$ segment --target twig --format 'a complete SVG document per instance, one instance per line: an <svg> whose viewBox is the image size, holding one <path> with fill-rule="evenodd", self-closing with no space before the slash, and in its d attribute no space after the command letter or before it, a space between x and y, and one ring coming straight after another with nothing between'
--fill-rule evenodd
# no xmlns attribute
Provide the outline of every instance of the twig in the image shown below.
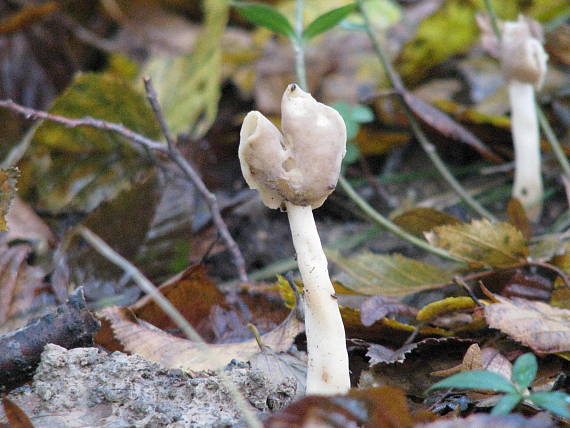
<svg viewBox="0 0 570 428"><path fill-rule="evenodd" d="M142 274L138 268L116 252L104 241L89 229L83 226L78 226L76 230L90 245L105 258L119 267L129 275L143 291L152 297L160 308L164 311L189 339L198 345L206 355L212 352L207 346L206 342L170 301L166 299L160 291ZM239 409L245 421L250 428L262 428L262 424L253 413L248 404L236 386L222 369L218 369L217 373L225 387Z"/></svg>
<svg viewBox="0 0 570 428"><path fill-rule="evenodd" d="M474 301L478 306L483 306L483 305L466 282L461 276L456 276L453 278L453 282L462 287Z"/></svg>
<svg viewBox="0 0 570 428"><path fill-rule="evenodd" d="M170 159L175 162L187 178L191 181L201 194L209 207L213 221L231 253L241 281L246 283L248 279L246 271L244 258L237 244L231 235L222 217L216 196L210 192L200 176L192 166L184 157L179 150L167 124L158 101L156 93L150 77L144 77L144 83L148 101L158 121L163 134L167 140L168 152Z"/></svg>
<svg viewBox="0 0 570 428"><path fill-rule="evenodd" d="M536 104L536 108L538 117L541 128L549 143L553 151L555 156L563 171L566 179L570 180L570 164L558 139L540 105ZM485 7L490 18L493 30L499 42L501 41L502 35L498 23L498 19L491 4L490 0L485 0Z"/></svg>
<svg viewBox="0 0 570 428"><path fill-rule="evenodd" d="M143 147L161 152L167 151L167 146L161 142L150 139L127 128L122 124L104 121L87 116L82 118L76 119L69 118L22 106L10 100L0 100L0 106L22 115L29 119L37 120L43 119L58 123L70 128L82 127L85 126L113 132L117 133Z"/></svg>
<svg viewBox="0 0 570 428"><path fill-rule="evenodd" d="M414 134L421 146L444 179L468 206L480 215L494 222L497 221L496 217L487 210L466 192L462 185L456 180L438 154L434 146L425 135L411 110L403 98L401 97L404 112ZM363 0L358 0L358 6L363 17L367 33L373 45L375 52L383 66L390 81L393 87L398 92L403 94L406 90L401 78L388 60L385 54L379 39L372 29L370 18L363 4Z"/></svg>
<svg viewBox="0 0 570 428"><path fill-rule="evenodd" d="M243 255L230 233L222 218L216 197L207 188L198 174L175 146L161 114L159 120L162 130L168 132L165 136L169 144L150 139L127 128L122 124L86 117L75 119L65 117L22 106L10 100L0 100L0 106L34 120L42 119L58 123L70 128L82 127L84 126L114 132L124 137L131 142L135 142L130 146L136 149L140 146L144 149L151 150L166 154L177 165L184 175L198 190L204 198L211 211L212 218L227 246L233 258L239 277L242 282L248 281Z"/></svg>

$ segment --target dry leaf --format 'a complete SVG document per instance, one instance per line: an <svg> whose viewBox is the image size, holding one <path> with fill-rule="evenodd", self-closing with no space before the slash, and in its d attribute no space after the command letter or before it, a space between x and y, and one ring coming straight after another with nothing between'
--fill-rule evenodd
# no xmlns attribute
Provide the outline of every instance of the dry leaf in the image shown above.
<svg viewBox="0 0 570 428"><path fill-rule="evenodd" d="M524 208L520 200L514 198L509 201L507 207L507 214L509 222L519 230L520 230L526 240L531 237L532 233L528 218Z"/></svg>
<svg viewBox="0 0 570 428"><path fill-rule="evenodd" d="M34 426L24 411L15 403L9 399L4 397L2 400L5 416L9 423L9 426L13 428L34 428Z"/></svg>
<svg viewBox="0 0 570 428"><path fill-rule="evenodd" d="M20 171L16 168L10 168L6 169L0 169L0 231L7 231L7 225L6 216L9 210L12 200L15 196L17 179Z"/></svg>
<svg viewBox="0 0 570 428"><path fill-rule="evenodd" d="M370 326L380 319L397 315L402 315L415 316L418 311L414 308L393 298L381 296L372 296L363 302L360 307L360 315L362 324L366 327Z"/></svg>
<svg viewBox="0 0 570 428"><path fill-rule="evenodd" d="M478 414L474 414L466 418L441 419L427 424L417 425L414 428L488 428L492 427L511 428L552 428L555 426L553 422L546 413L540 413L535 416L528 419L519 414L500 415Z"/></svg>
<svg viewBox="0 0 570 428"><path fill-rule="evenodd" d="M498 302L485 307L485 317L490 327L497 329L507 334L513 339L529 347L535 352L540 354L570 351L570 310L558 308L542 302L538 302L517 298L510 299L499 296L495 296Z"/></svg>
<svg viewBox="0 0 570 428"><path fill-rule="evenodd" d="M481 350L478 344L475 343L468 348L464 356L461 364L457 366L453 367L449 369L436 371L431 373L432 376L439 376L446 377L451 375L457 373L464 371L479 370L483 370L483 359Z"/></svg>
<svg viewBox="0 0 570 428"><path fill-rule="evenodd" d="M259 352L259 346L254 338L240 343L218 344L209 344L201 345L166 333L148 324L141 323L128 308L110 307L104 309L97 314L103 322L109 323L114 335L115 339L119 341L125 351L131 353L137 353L150 361L156 362L167 368L178 368L188 371L197 371L221 368L228 364L233 359L247 361ZM276 352L288 351L296 336L304 330L304 325L293 314L273 331L261 336L263 343Z"/></svg>
<svg viewBox="0 0 570 428"><path fill-rule="evenodd" d="M515 265L525 261L528 254L528 248L521 232L510 224L501 222L493 224L486 220L475 220L469 224L442 226L437 227L431 232L424 234L431 244L446 250L451 254L478 268L487 266L503 268Z"/></svg>

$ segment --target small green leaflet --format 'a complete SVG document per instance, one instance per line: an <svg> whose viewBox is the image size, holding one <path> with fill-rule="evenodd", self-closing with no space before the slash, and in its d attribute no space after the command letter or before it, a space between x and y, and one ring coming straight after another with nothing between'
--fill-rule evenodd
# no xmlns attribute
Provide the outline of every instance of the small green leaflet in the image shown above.
<svg viewBox="0 0 570 428"><path fill-rule="evenodd" d="M447 378L431 386L427 391L430 391L434 389L449 388L471 389L475 389L495 391L518 395L518 392L513 384L506 378L496 373L484 370L476 370L474 371L462 372Z"/></svg>
<svg viewBox="0 0 570 428"><path fill-rule="evenodd" d="M285 16L275 9L267 5L253 2L243 2L235 1L230 4L237 9L241 15L252 23L259 26L266 28L274 32L288 37L292 39L296 38L294 29Z"/></svg>
<svg viewBox="0 0 570 428"><path fill-rule="evenodd" d="M515 362L513 366L512 375L512 381L521 387L522 390L527 389L536 376L537 372L537 361L535 355L531 353L527 353L520 356Z"/></svg>
<svg viewBox="0 0 570 428"><path fill-rule="evenodd" d="M351 13L353 12L356 7L356 3L351 3L351 4L334 9L321 15L309 24L303 32L302 36L305 41L307 41L320 34L334 27L344 19Z"/></svg>
<svg viewBox="0 0 570 428"><path fill-rule="evenodd" d="M514 394L509 394L505 395L500 399L491 412L491 415L503 415L508 414L516 407L523 397L520 394L516 393Z"/></svg>
<svg viewBox="0 0 570 428"><path fill-rule="evenodd" d="M570 418L570 395L564 393L559 391L552 392L542 392L532 393L527 398L540 407L549 411L552 413L565 418Z"/></svg>

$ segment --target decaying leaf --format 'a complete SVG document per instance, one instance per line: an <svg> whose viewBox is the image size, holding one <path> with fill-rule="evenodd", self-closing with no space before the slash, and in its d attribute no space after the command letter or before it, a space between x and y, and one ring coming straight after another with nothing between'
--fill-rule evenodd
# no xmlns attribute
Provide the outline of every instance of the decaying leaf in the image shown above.
<svg viewBox="0 0 570 428"><path fill-rule="evenodd" d="M468 348L464 356L461 364L457 366L445 370L441 370L431 373L432 376L437 376L446 377L462 371L481 370L483 369L483 359L481 350L478 344L475 343Z"/></svg>
<svg viewBox="0 0 570 428"><path fill-rule="evenodd" d="M512 266L525 261L528 254L528 248L521 232L510 224L501 222L493 224L486 220L474 220L470 224L443 226L436 227L432 232L426 233L426 238L431 244L446 250L451 254L463 260L476 268L488 266L502 268Z"/></svg>
<svg viewBox="0 0 570 428"><path fill-rule="evenodd" d="M188 371L197 371L215 369L223 367L233 359L247 361L259 352L259 346L254 338L240 343L218 344L199 344L169 334L151 326L140 322L128 308L110 307L104 309L97 314L103 322L108 322L113 332L115 339L119 341L125 351L131 353L137 353L150 361L156 362L167 368L176 368ZM276 352L288 351L296 336L304 330L304 325L292 314L289 318L273 331L261 336L263 343L271 348Z"/></svg>
<svg viewBox="0 0 570 428"><path fill-rule="evenodd" d="M8 320L16 317L21 318L10 323L10 329L15 329L26 323L26 314L31 313L33 317L39 315L33 311L38 309L39 304L35 299L43 287L43 280L45 273L39 266L31 266L27 263L27 259L32 251L31 246L24 244L20 244L9 247L0 245L0 326L5 329L4 323Z"/></svg>
<svg viewBox="0 0 570 428"><path fill-rule="evenodd" d="M498 302L485 307L485 317L490 327L495 328L507 334L513 339L529 347L537 353L544 354L570 351L570 310L558 308L542 302L530 301L519 298L510 299L496 296Z"/></svg>
<svg viewBox="0 0 570 428"><path fill-rule="evenodd" d="M391 255L382 255L365 252L353 257L348 258L342 257L337 251L327 251L328 257L349 275L347 279L342 281L344 285L361 294L392 296L400 296L430 289L439 288L449 283L452 278L452 273L436 266L397 254Z"/></svg>
<svg viewBox="0 0 570 428"><path fill-rule="evenodd" d="M23 191L37 195L37 206L55 212L66 210L91 211L103 201L110 199L129 186L136 176L148 169L150 163L143 149L135 149L121 137L114 133L87 127L70 128L46 120L38 127L22 168L28 173L22 176L21 185ZM72 118L87 116L122 124L127 128L151 138L159 137L159 129L152 112L143 95L134 90L128 83L110 74L83 73L77 76L72 83L54 102L49 112Z"/></svg>
<svg viewBox="0 0 570 428"><path fill-rule="evenodd" d="M507 207L507 215L510 223L523 233L523 236L525 239L529 239L531 236L531 229L529 221L524 208L520 200L514 198L509 201Z"/></svg>
<svg viewBox="0 0 570 428"><path fill-rule="evenodd" d="M403 213L393 218L393 222L408 232L413 234L419 237L423 237L425 232L429 232L434 228L438 226L449 225L457 225L461 224L461 221L455 217L440 211L430 208L414 208Z"/></svg>
<svg viewBox="0 0 570 428"><path fill-rule="evenodd" d="M269 418L263 425L267 428L296 428L319 427L344 427L361 426L367 428L393 428L413 425L413 419L408 407L404 391L397 387L386 387L352 390L345 396L324 397L320 396L308 396L292 404Z"/></svg>
<svg viewBox="0 0 570 428"><path fill-rule="evenodd" d="M398 315L402 315L415 316L417 311L416 309L393 298L381 296L372 296L363 302L360 307L360 316L363 325L367 327L372 325L377 321L383 318Z"/></svg>
<svg viewBox="0 0 570 428"><path fill-rule="evenodd" d="M4 397L2 401L4 412L9 423L9 426L13 428L34 428L34 426L24 411L15 403L8 398Z"/></svg>
<svg viewBox="0 0 570 428"><path fill-rule="evenodd" d="M427 424L417 425L414 428L487 428L491 427L512 428L553 428L555 425L553 420L545 413L540 413L533 417L527 418L519 414L497 415L493 415L478 413L465 418L441 419Z"/></svg>
<svg viewBox="0 0 570 428"><path fill-rule="evenodd" d="M0 169L0 231L6 231L8 228L6 217L9 211L12 200L16 193L16 185L19 172L17 168L11 168L7 169Z"/></svg>

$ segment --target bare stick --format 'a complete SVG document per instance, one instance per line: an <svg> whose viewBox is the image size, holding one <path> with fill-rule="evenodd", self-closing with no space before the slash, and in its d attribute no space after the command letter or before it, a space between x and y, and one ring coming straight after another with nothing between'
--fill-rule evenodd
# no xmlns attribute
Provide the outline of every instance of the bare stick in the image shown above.
<svg viewBox="0 0 570 428"><path fill-rule="evenodd" d="M108 260L118 266L133 279L142 290L153 298L159 307L164 311L189 339L202 347L202 351L206 354L212 352L207 346L206 342L169 300L142 274L139 269L115 251L104 241L100 237L84 226L78 226L77 231L93 248ZM217 373L232 398L241 412L247 425L251 428L262 428L261 424L236 386L221 368Z"/></svg>
<svg viewBox="0 0 570 428"><path fill-rule="evenodd" d="M191 181L201 194L210 209L213 221L231 253L241 281L246 283L248 280L245 265L245 260L237 244L231 235L222 217L216 196L211 192L208 189L200 176L188 161L183 156L176 146L176 143L163 115L152 81L150 77L144 77L144 83L148 101L159 123L161 129L167 141L169 157L181 170L187 178Z"/></svg>
<svg viewBox="0 0 570 428"><path fill-rule="evenodd" d="M153 97L148 93L148 98L160 124L162 130L168 143L167 145L155 140L150 139L133 131L121 124L88 117L73 119L22 106L10 100L0 100L0 106L34 120L42 119L58 123L70 128L75 128L84 126L114 132L124 137L129 141L134 142L131 146L138 150L138 146L166 154L177 165L184 175L199 191L204 198L211 211L213 221L225 242L233 258L241 282L248 282L244 258L237 244L231 235L221 215L218 203L214 194L209 191L198 174L175 146L172 136L167 128L161 112L156 101L156 93ZM145 79L145 85L148 89L149 80Z"/></svg>

